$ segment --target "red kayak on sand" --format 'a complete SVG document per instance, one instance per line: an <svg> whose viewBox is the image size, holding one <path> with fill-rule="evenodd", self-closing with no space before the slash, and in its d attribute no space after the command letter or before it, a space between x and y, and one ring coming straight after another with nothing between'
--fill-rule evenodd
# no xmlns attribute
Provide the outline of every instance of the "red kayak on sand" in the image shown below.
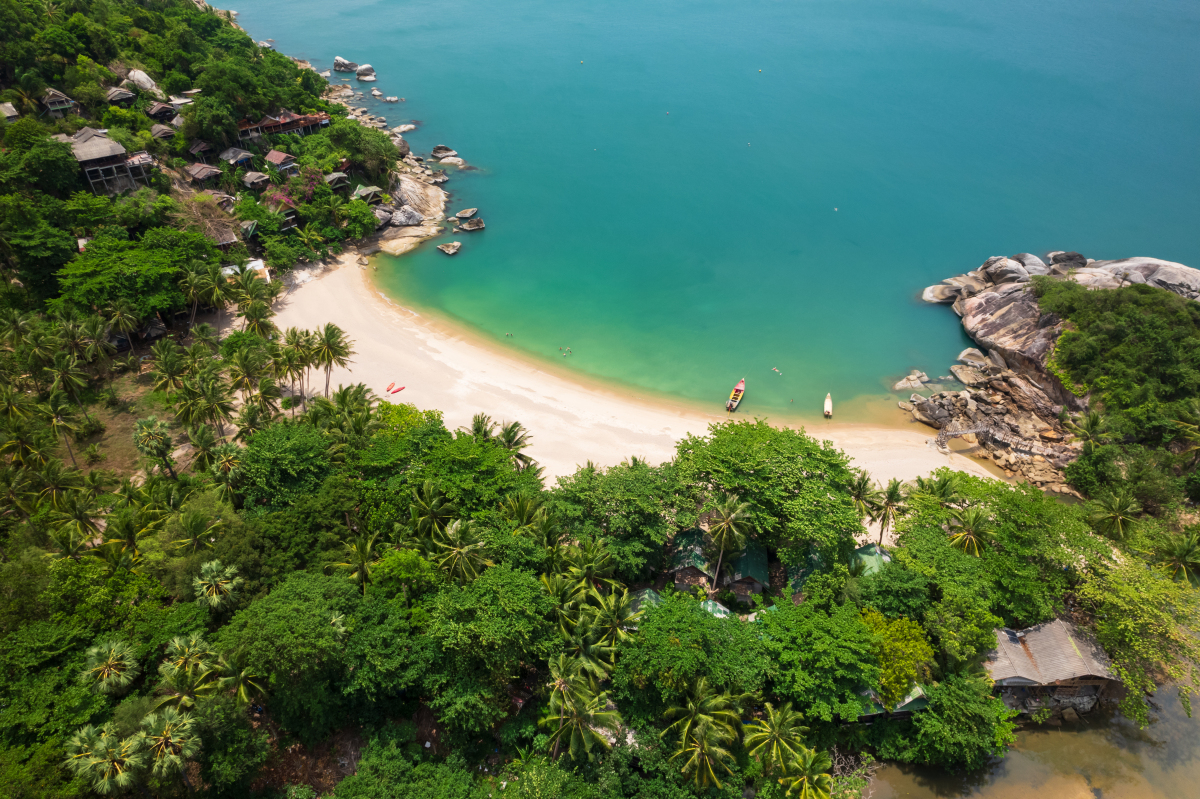
<svg viewBox="0 0 1200 799"><path fill-rule="evenodd" d="M390 383L389 384L385 390L385 392L391 392L391 391L395 384L394 382Z"/></svg>
<svg viewBox="0 0 1200 799"><path fill-rule="evenodd" d="M401 391L406 387L402 386L401 386L392 391L391 390L391 394L395 394Z"/></svg>

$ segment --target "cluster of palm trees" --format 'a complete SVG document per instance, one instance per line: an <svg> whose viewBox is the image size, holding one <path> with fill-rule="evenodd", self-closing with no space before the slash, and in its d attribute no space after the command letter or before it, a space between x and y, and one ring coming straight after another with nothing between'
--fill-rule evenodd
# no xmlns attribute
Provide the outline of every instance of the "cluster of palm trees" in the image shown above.
<svg viewBox="0 0 1200 799"><path fill-rule="evenodd" d="M476 441L493 441L512 453L514 465L520 470L536 468L536 462L522 451L530 445L531 436L521 423L516 421L496 423L488 414L479 413L474 415L470 427L460 428L461 432L468 434Z"/></svg>
<svg viewBox="0 0 1200 799"><path fill-rule="evenodd" d="M225 693L242 706L248 705L254 696L262 694L261 677L242 665L236 657L217 653L199 634L173 638L159 667L159 679L153 711L144 717L135 733L123 736L112 721L100 729L87 724L67 740L65 767L88 781L95 792L104 795L126 791L148 775L165 780L180 775L188 786L187 763L199 753L200 745L193 714L198 702ZM131 645L115 639L96 644L86 652L87 661L81 679L98 692L112 695L124 693L139 675L138 661Z"/></svg>
<svg viewBox="0 0 1200 799"><path fill-rule="evenodd" d="M918 497L928 497L949 510L951 515L948 533L951 545L978 558L990 542L997 526L994 512L986 507L973 504L961 493L959 473L945 471L930 477L918 477L911 485L894 478L884 487L875 483L865 471L857 470L849 487L850 497L860 515L880 525L879 545L888 530L895 530L899 521L910 512L912 501Z"/></svg>

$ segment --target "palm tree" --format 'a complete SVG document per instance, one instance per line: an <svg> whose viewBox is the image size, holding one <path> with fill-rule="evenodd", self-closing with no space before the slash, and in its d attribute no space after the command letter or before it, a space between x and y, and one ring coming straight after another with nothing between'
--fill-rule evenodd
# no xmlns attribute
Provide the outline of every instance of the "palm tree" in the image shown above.
<svg viewBox="0 0 1200 799"><path fill-rule="evenodd" d="M169 395L181 388L183 377L188 373L188 365L177 346L164 351L162 355L154 360L150 373L153 383L154 390L163 392Z"/></svg>
<svg viewBox="0 0 1200 799"><path fill-rule="evenodd" d="M233 288L228 279L222 272L220 265L215 263L205 264L200 288L202 301L216 308L217 312L217 334L219 339L221 324L221 315L225 305L233 298Z"/></svg>
<svg viewBox="0 0 1200 799"><path fill-rule="evenodd" d="M513 461L518 470L522 470L528 467L534 460L521 451L529 446L530 436L527 430L517 421L506 424L502 424L499 435L495 438L501 446L512 454Z"/></svg>
<svg viewBox="0 0 1200 799"><path fill-rule="evenodd" d="M277 332L277 326L270 320L274 313L268 303L264 300L253 300L242 310L240 315L243 319L243 330L268 339Z"/></svg>
<svg viewBox="0 0 1200 799"><path fill-rule="evenodd" d="M236 655L229 661L222 655L218 663L221 675L219 686L221 690L231 691L236 699L238 705L243 707L249 704L254 695L263 695L265 691L261 683L263 678L241 662L240 655Z"/></svg>
<svg viewBox="0 0 1200 799"><path fill-rule="evenodd" d="M439 491L432 480L425 480L419 489L413 489L411 507L415 512L420 528L418 532L426 537L430 537L444 529L458 511L457 507L443 494Z"/></svg>
<svg viewBox="0 0 1200 799"><path fill-rule="evenodd" d="M294 232L305 248L315 253L320 244L324 242L324 238L314 224L310 222L303 228L297 227Z"/></svg>
<svg viewBox="0 0 1200 799"><path fill-rule="evenodd" d="M194 730L194 722L191 714L166 707L156 713L149 714L142 721L143 734L151 764L152 773L162 779L178 773L187 781L186 763L200 752L200 739Z"/></svg>
<svg viewBox="0 0 1200 799"><path fill-rule="evenodd" d="M177 479L171 464L171 451L173 440L166 423L159 420L154 415L135 422L134 439L135 447L139 453L159 461L172 479Z"/></svg>
<svg viewBox="0 0 1200 799"><path fill-rule="evenodd" d="M66 746L67 758L63 765L80 777L90 782L92 790L101 795L107 795L125 791L134 785L137 779L137 773L146 767L148 758L145 748L145 738L139 733L122 740L109 726L99 730L88 724L69 739Z"/></svg>
<svg viewBox="0 0 1200 799"><path fill-rule="evenodd" d="M876 510L873 520L880 522L880 533L879 544L882 545L884 536L889 529L895 529L896 521L907 512L907 506L904 499L904 486L898 478L892 478L885 489L880 494Z"/></svg>
<svg viewBox="0 0 1200 799"><path fill-rule="evenodd" d="M105 548L128 554L135 559L140 556L140 544L143 539L157 531L159 519L157 513L144 508L126 508L119 509L108 518L104 534ZM101 556L105 553L97 552Z"/></svg>
<svg viewBox="0 0 1200 799"><path fill-rule="evenodd" d="M193 326L198 306L206 294L206 280L202 265L194 263L189 265L179 282L179 286L186 300L193 305L189 319L189 329Z"/></svg>
<svg viewBox="0 0 1200 799"><path fill-rule="evenodd" d="M67 391L72 395L86 419L91 420L78 394L78 389L87 385L87 375L79 366L79 360L70 354L60 352L54 358L51 364L45 370L51 380L50 391Z"/></svg>
<svg viewBox="0 0 1200 799"><path fill-rule="evenodd" d="M187 433L189 443L193 447L194 453L190 466L194 472L208 470L215 460L215 451L217 444L216 437L210 428L201 425L188 428Z"/></svg>
<svg viewBox="0 0 1200 799"><path fill-rule="evenodd" d="M51 510L51 521L57 525L58 530L79 541L87 542L99 535L100 529L96 517L100 513L94 499L80 490L65 496L60 506Z"/></svg>
<svg viewBox="0 0 1200 799"><path fill-rule="evenodd" d="M130 338L131 347L134 343L133 337L140 324L140 320L135 308L127 299L117 299L109 309L108 322L114 329Z"/></svg>
<svg viewBox="0 0 1200 799"><path fill-rule="evenodd" d="M435 531L433 537L434 542L440 554L436 564L460 585L475 579L487 567L493 565L485 556L485 544L478 538L471 521L455 520L439 532Z"/></svg>
<svg viewBox="0 0 1200 799"><path fill-rule="evenodd" d="M975 557L979 557L996 528L987 510L979 507L969 507L953 513L950 530L950 544Z"/></svg>
<svg viewBox="0 0 1200 799"><path fill-rule="evenodd" d="M660 733L660 737L677 736L681 742L686 740L700 724L706 724L732 739L740 722L741 709L739 699L728 692L723 692L711 685L705 677L699 677L682 704L669 707L663 715L666 720L677 719Z"/></svg>
<svg viewBox="0 0 1200 799"><path fill-rule="evenodd" d="M615 667L616 647L605 642L598 630L589 625L580 623L569 632L563 632L564 649L567 654L579 660L585 670L599 680L606 679Z"/></svg>
<svg viewBox="0 0 1200 799"><path fill-rule="evenodd" d="M202 548L212 548L216 533L221 528L222 523L220 519L211 520L203 514L196 512L185 512L178 517L183 536L174 542L175 549L188 550L187 554L195 555Z"/></svg>
<svg viewBox="0 0 1200 799"><path fill-rule="evenodd" d="M827 753L804 748L796 757L786 763L786 769L780 783L787 787L787 797L795 796L799 799L830 799L832 788L832 778L828 772L833 762Z"/></svg>
<svg viewBox="0 0 1200 799"><path fill-rule="evenodd" d="M616 581L612 576L617 568L603 538L596 539L584 537L580 540L576 546L572 547L567 557L568 567L568 574L582 589L593 590L603 587L615 587Z"/></svg>
<svg viewBox="0 0 1200 799"><path fill-rule="evenodd" d="M332 223L335 228L340 227L346 216L345 200L341 197L337 195L331 195L324 204L324 208L329 215Z"/></svg>
<svg viewBox="0 0 1200 799"><path fill-rule="evenodd" d="M677 750L669 760L682 760L681 773L691 778L697 787L704 788L710 786L721 787L718 776L720 770L732 776L732 770L728 764L732 759L732 755L727 746L736 738L732 732L707 720L703 720L692 728L681 740Z"/></svg>
<svg viewBox="0 0 1200 799"><path fill-rule="evenodd" d="M1193 527L1192 529L1172 538L1157 550L1157 560L1165 569L1172 579L1178 582L1186 580L1192 587L1200 587L1200 527Z"/></svg>
<svg viewBox="0 0 1200 799"><path fill-rule="evenodd" d="M194 708L198 699L214 695L221 686L214 670L209 665L206 669L162 671L163 677L157 688L160 697L155 708L172 707L181 710Z"/></svg>
<svg viewBox="0 0 1200 799"><path fill-rule="evenodd" d="M949 507L962 501L962 497L959 493L959 472L943 472L934 477L926 478L918 476L915 480L915 484L909 492L909 496L928 496L934 498L944 507Z"/></svg>
<svg viewBox="0 0 1200 799"><path fill-rule="evenodd" d="M14 385L6 383L0 386L0 416L10 424L20 419L29 418L33 404L27 394L19 389Z"/></svg>
<svg viewBox="0 0 1200 799"><path fill-rule="evenodd" d="M71 492L79 489L82 482L81 476L78 469L67 468L59 460L48 460L37 473L42 488L39 494L40 499L47 500L55 507L61 507L67 495Z"/></svg>
<svg viewBox="0 0 1200 799"><path fill-rule="evenodd" d="M265 418L257 405L245 404L234 421L236 432L234 436L234 441L248 442L253 435L266 427L270 420Z"/></svg>
<svg viewBox="0 0 1200 799"><path fill-rule="evenodd" d="M124 642L113 639L94 645L86 651L86 664L82 677L98 691L105 694L118 694L130 685L139 672L138 660L132 647Z"/></svg>
<svg viewBox="0 0 1200 799"><path fill-rule="evenodd" d="M750 503L742 500L737 495L726 492L712 507L712 519L710 523L709 535L713 545L718 551L718 559L712 582L711 591L716 591L723 558L726 552L737 551L744 549L748 535L753 531L753 525Z"/></svg>
<svg viewBox="0 0 1200 799"><path fill-rule="evenodd" d="M488 414L478 413L473 416L471 426L468 428L464 427L459 429L464 432L468 433L475 441L479 442L490 441L493 437L497 425Z"/></svg>
<svg viewBox="0 0 1200 799"><path fill-rule="evenodd" d="M881 493L872 480L869 474L864 470L859 469L854 471L854 476L849 486L849 493L860 519L871 516L875 513Z"/></svg>
<svg viewBox="0 0 1200 799"><path fill-rule="evenodd" d="M586 593L586 589L563 573L542 574L539 579L544 589L554 602L554 614L560 634L568 637L580 620L582 612L582 600Z"/></svg>
<svg viewBox="0 0 1200 799"><path fill-rule="evenodd" d="M159 670L166 674L173 674L181 672L198 673L208 672L211 668L213 655L212 649L200 634L194 633L189 636L176 636L168 643L166 656Z"/></svg>
<svg viewBox="0 0 1200 799"><path fill-rule="evenodd" d="M575 686L569 698L565 692L551 693L551 703L538 725L553 730L549 737L552 758L557 758L563 746L573 760L593 759L596 747L606 751L611 746L603 731L619 729L620 720L615 710L609 710L607 693L593 693L585 686Z"/></svg>
<svg viewBox="0 0 1200 799"><path fill-rule="evenodd" d="M1089 455L1093 452L1096 446L1104 444L1107 440L1107 419L1098 411L1089 410L1078 421L1066 421L1065 426L1075 437L1083 442L1082 455Z"/></svg>
<svg viewBox="0 0 1200 799"><path fill-rule="evenodd" d="M329 387L331 371L335 365L343 368L349 363L349 358L355 354L352 348L352 343L346 339L344 331L332 323L327 323L318 333L313 348L315 364L324 369L326 376L325 396L329 397Z"/></svg>
<svg viewBox="0 0 1200 799"><path fill-rule="evenodd" d="M77 419L65 396L60 390L50 395L47 402L40 407L42 414L48 423L52 432L61 439L68 452L73 466L78 467L69 439L68 433L73 433L78 430Z"/></svg>
<svg viewBox="0 0 1200 799"><path fill-rule="evenodd" d="M1103 535L1120 542L1125 540L1142 509L1136 499L1125 489L1103 495L1092 502L1090 509L1090 520L1094 528Z"/></svg>
<svg viewBox="0 0 1200 799"><path fill-rule="evenodd" d="M368 536L364 534L357 535L354 539L343 544L346 554L346 562L334 564L334 567L348 571L350 579L358 583L364 596L366 595L367 586L371 581L371 569L378 563L380 559L375 550L375 545L380 533L376 532Z"/></svg>
<svg viewBox="0 0 1200 799"><path fill-rule="evenodd" d="M590 625L600 636L601 642L613 646L630 639L629 628L636 625L643 615L643 611L639 610L635 611L633 607L634 599L629 594L628 589L622 588L620 593L614 591L605 596L593 590L591 598L595 605L590 614Z"/></svg>
<svg viewBox="0 0 1200 799"><path fill-rule="evenodd" d="M272 419L279 413L279 405L282 395L275 377L265 376L258 381L257 390L249 396L249 401L266 417Z"/></svg>
<svg viewBox="0 0 1200 799"><path fill-rule="evenodd" d="M777 710L769 701L766 705L766 718L753 720L746 728L744 743L752 756L759 757L763 764L764 771L769 773L775 768L784 766L798 755L804 749L803 736L809 729L801 725L802 715L793 710L792 702L788 702Z"/></svg>
<svg viewBox="0 0 1200 799"><path fill-rule="evenodd" d="M228 475L237 473L241 469L242 459L242 449L235 444L227 443L215 447L213 458L212 470L217 473Z"/></svg>
<svg viewBox="0 0 1200 799"><path fill-rule="evenodd" d="M237 576L237 566L223 567L219 559L202 564L200 575L193 579L193 588L197 603L216 611L224 609L232 599L237 590L244 582L243 578Z"/></svg>
<svg viewBox="0 0 1200 799"><path fill-rule="evenodd" d="M106 364L111 355L115 353L116 347L109 340L111 325L98 315L94 315L87 318L84 322L83 329L88 341L84 356L88 363L97 364L97 375L100 370L100 366Z"/></svg>
<svg viewBox="0 0 1200 799"><path fill-rule="evenodd" d="M207 348L210 352L215 352L219 345L219 340L218 331L207 323L203 323L191 328L191 336L194 343L193 346L197 344L202 345Z"/></svg>

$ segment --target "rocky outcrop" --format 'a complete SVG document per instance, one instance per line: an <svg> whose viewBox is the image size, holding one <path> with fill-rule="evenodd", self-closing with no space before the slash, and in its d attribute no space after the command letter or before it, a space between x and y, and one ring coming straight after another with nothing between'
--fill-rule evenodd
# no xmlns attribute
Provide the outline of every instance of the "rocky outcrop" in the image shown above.
<svg viewBox="0 0 1200 799"><path fill-rule="evenodd" d="M375 70L371 64L364 64L357 67L354 71L359 76L375 75Z"/></svg>
<svg viewBox="0 0 1200 799"><path fill-rule="evenodd" d="M461 248L463 244L459 241L454 241L444 244L438 245L437 249L448 255L455 255Z"/></svg>
<svg viewBox="0 0 1200 799"><path fill-rule="evenodd" d="M427 220L438 221L444 218L445 205L447 198L446 192L438 187L420 180L410 174L404 173L393 178L390 192L394 197L402 200L404 205L412 207Z"/></svg>
<svg viewBox="0 0 1200 799"><path fill-rule="evenodd" d="M459 230L466 231L473 231L485 229L485 222L480 218L474 218L466 221L459 228Z"/></svg>
<svg viewBox="0 0 1200 799"><path fill-rule="evenodd" d="M477 213L478 209L476 208L470 208L461 210L454 215L460 219L468 219L472 217Z"/></svg>
<svg viewBox="0 0 1200 799"><path fill-rule="evenodd" d="M437 160L448 157L454 157L458 155L456 151L447 146L439 144L433 147L431 154L434 159Z"/></svg>
<svg viewBox="0 0 1200 799"><path fill-rule="evenodd" d="M356 72L360 66L356 63L345 59L339 56L335 56L333 67L334 71L345 72Z"/></svg>
<svg viewBox="0 0 1200 799"><path fill-rule="evenodd" d="M461 168L465 166L465 161L458 157L450 157L442 158L439 162L440 164L449 165Z"/></svg>
<svg viewBox="0 0 1200 799"><path fill-rule="evenodd" d="M377 228L382 227L390 222L392 216L392 212L379 206L377 206L372 210L377 220L376 226Z"/></svg>
<svg viewBox="0 0 1200 799"><path fill-rule="evenodd" d="M390 219L390 224L397 227L419 225L425 221L424 216L410 206L407 205L394 212Z"/></svg>

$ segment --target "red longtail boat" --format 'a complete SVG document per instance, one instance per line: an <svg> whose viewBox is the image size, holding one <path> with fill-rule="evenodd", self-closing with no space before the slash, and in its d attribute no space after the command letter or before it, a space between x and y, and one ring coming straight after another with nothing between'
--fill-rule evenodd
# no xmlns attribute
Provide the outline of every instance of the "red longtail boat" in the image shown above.
<svg viewBox="0 0 1200 799"><path fill-rule="evenodd" d="M736 384L733 389L727 402L726 408L727 412L731 412L735 411L743 397L745 392L745 377Z"/></svg>

